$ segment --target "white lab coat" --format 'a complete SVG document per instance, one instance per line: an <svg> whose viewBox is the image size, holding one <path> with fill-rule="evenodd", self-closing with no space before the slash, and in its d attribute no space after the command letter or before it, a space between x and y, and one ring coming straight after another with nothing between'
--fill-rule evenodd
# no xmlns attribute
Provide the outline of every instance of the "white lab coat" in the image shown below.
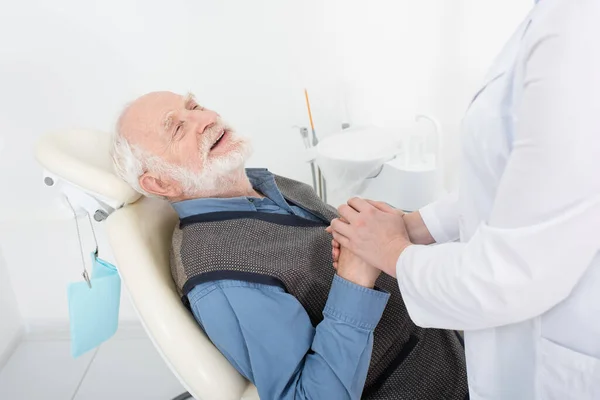
<svg viewBox="0 0 600 400"><path fill-rule="evenodd" d="M414 322L419 326L465 330L467 366L471 399L531 400L536 399L577 400L600 399L600 0L542 0L534 8L498 57L463 120L461 184L457 196L444 199L421 210L424 221L439 244L431 246L410 246L397 261L397 276L406 306Z"/></svg>

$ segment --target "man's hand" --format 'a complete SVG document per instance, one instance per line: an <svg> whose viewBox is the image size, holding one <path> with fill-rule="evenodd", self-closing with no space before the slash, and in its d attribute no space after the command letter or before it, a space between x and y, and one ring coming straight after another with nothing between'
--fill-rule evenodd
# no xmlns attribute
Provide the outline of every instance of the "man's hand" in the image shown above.
<svg viewBox="0 0 600 400"><path fill-rule="evenodd" d="M337 274L341 277L351 282L364 287L373 288L377 279L382 271L369 265L346 248L340 248L340 253L337 268Z"/></svg>
<svg viewBox="0 0 600 400"><path fill-rule="evenodd" d="M395 276L395 268L397 259L404 249L412 244L409 239L403 218L403 213L394 209L385 203L369 201L357 198L350 199L347 205L343 205L338 208L341 218L333 220L329 232L333 234L334 241L346 248L369 264L392 276ZM337 250L335 244L332 249L334 262Z"/></svg>
<svg viewBox="0 0 600 400"><path fill-rule="evenodd" d="M341 247L339 243L334 239L332 241L332 249L333 267L337 270L338 266L339 258L341 250ZM326 230L330 233L331 229L329 226Z"/></svg>

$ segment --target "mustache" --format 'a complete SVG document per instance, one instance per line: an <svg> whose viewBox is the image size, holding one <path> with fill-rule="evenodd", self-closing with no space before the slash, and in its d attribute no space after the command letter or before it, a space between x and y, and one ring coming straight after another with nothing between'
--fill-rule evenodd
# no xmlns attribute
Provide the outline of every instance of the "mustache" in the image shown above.
<svg viewBox="0 0 600 400"><path fill-rule="evenodd" d="M212 139L216 139L224 131L232 133L236 133L231 126L219 117L216 122L216 123L208 127L203 131L202 136Z"/></svg>
<svg viewBox="0 0 600 400"><path fill-rule="evenodd" d="M216 140L220 137L223 132L227 132L231 135L235 135L236 133L234 129L226 122L219 117L214 124L204 129L199 142L199 150L203 153L208 154Z"/></svg>

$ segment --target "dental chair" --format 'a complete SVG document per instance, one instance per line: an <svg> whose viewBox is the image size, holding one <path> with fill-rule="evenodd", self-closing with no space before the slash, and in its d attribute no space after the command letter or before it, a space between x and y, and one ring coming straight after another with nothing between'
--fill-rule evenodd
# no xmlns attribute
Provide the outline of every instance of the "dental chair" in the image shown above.
<svg viewBox="0 0 600 400"><path fill-rule="evenodd" d="M169 254L173 229L178 220L175 212L167 201L142 197L113 173L112 164L109 153L110 135L104 132L81 130L74 130L45 135L37 142L36 157L44 169L43 181L46 185L56 187L69 201L79 214L87 213L98 222L105 224L118 271L145 330L163 359L188 392L174 398L178 400L193 398L200 400L259 400L256 388L237 372L205 335L179 297L170 273Z"/></svg>

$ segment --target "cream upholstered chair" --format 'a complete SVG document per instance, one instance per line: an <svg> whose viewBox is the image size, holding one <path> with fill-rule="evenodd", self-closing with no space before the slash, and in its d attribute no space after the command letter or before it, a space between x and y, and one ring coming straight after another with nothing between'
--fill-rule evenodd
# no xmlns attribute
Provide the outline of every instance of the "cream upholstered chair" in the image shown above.
<svg viewBox="0 0 600 400"><path fill-rule="evenodd" d="M165 200L143 198L113 173L109 152L110 135L104 132L81 130L73 130L45 135L39 141L36 148L36 158L44 169L44 182L51 186L57 186L76 208L89 213L98 221L104 221L119 273L142 323L147 333L166 363L193 397L200 400L259 400L256 388L241 376L212 344L200 328L189 311L184 307L172 281L169 265L169 251L172 232L177 220L175 212ZM176 399L190 398L185 394Z"/></svg>

